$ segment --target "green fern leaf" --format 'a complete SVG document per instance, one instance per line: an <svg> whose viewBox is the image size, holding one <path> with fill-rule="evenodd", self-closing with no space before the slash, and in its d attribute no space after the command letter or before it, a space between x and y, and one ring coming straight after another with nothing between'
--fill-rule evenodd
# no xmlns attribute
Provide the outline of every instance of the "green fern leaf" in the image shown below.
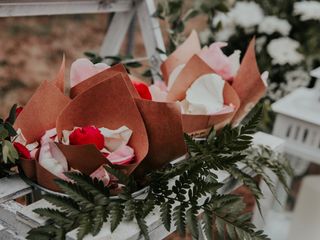
<svg viewBox="0 0 320 240"><path fill-rule="evenodd" d="M171 227L171 217L172 205L170 203L166 202L165 202L160 205L160 216L163 224L167 231L170 231Z"/></svg>
<svg viewBox="0 0 320 240"><path fill-rule="evenodd" d="M123 218L124 214L124 209L122 205L118 203L112 203L111 210L110 209L111 223L111 232L113 232L118 226Z"/></svg>

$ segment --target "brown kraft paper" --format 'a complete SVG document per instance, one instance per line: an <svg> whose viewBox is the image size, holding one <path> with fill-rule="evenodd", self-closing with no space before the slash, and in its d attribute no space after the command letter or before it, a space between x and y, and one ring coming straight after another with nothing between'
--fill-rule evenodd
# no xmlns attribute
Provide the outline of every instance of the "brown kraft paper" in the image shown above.
<svg viewBox="0 0 320 240"><path fill-rule="evenodd" d="M70 101L70 99L64 95L54 84L48 81L44 81L39 87L24 108L24 109L19 115L14 125L15 130L20 128L22 132L28 143L32 143L36 141L39 141L44 134L46 130L54 128L57 117L63 109Z"/></svg>
<svg viewBox="0 0 320 240"><path fill-rule="evenodd" d="M186 40L163 62L160 68L163 75L163 79L167 84L170 75L175 68L180 65L183 64L187 63L194 55L199 53L201 50L200 40L199 39L196 31L194 29L192 32Z"/></svg>
<svg viewBox="0 0 320 240"><path fill-rule="evenodd" d="M134 100L131 96L130 92L124 79L123 74L117 74L117 75L95 85L88 90L75 97L61 113L57 120L57 132L59 139L61 139L63 130L73 130L74 127L81 127L93 125L99 128L104 127L111 129L116 129L122 126L126 126L133 131L131 138L128 144L130 146L134 149L135 155L135 164L128 166L124 166L124 170L129 174L140 164L147 154L148 150L148 138L146 129L138 108ZM63 152L71 158L74 159L71 153ZM93 159L89 161L98 161L100 160ZM82 171L85 169L77 169ZM97 148L96 151L100 153Z"/></svg>
<svg viewBox="0 0 320 240"><path fill-rule="evenodd" d="M238 73L233 82L232 86L235 90L240 98L241 104L239 109L234 117L232 121L234 124L238 124L243 118L251 109L261 98L265 94L267 86L266 85L261 78L261 75L257 64L255 52L255 37L251 41L240 66Z"/></svg>
<svg viewBox="0 0 320 240"><path fill-rule="evenodd" d="M144 120L147 129L149 142L149 151L145 159L137 168L134 173L138 178L145 176L146 172L149 172L153 170L160 169L171 161L183 155L187 152L184 140L182 127L180 110L178 104L176 103L155 102L141 99L135 99Z"/></svg>

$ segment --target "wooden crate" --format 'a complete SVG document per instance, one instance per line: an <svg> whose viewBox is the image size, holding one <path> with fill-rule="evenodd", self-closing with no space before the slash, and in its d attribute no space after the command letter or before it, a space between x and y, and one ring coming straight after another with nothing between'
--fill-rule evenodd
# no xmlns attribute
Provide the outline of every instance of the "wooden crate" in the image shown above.
<svg viewBox="0 0 320 240"><path fill-rule="evenodd" d="M32 212L34 208L53 207L45 200L41 199L26 206L19 203L15 199L22 196L26 196L30 199L28 195L32 194L32 188L28 185L18 176L16 175L10 177L0 179L0 239L18 239L21 237L25 237L27 232L32 228L36 227L44 223L45 219ZM88 236L84 239L106 239L129 240L138 239L140 231L138 225L134 222L128 223L121 223L117 229L111 235L109 223L105 223L100 233L96 237ZM152 213L147 216L146 220L150 233L151 239L162 239L171 233L166 230L162 224L160 217L159 209L156 208ZM264 133L259 132L254 135L254 143L258 145L263 144L268 146L274 151L283 151L283 140L278 138ZM239 187L239 183L230 177L229 173L222 171L218 171L217 174L220 182L224 183L224 188L222 189L222 193L228 193ZM263 212L267 212L270 207L270 202L272 201L272 197L270 194L268 199L264 199L261 206ZM72 240L76 239L77 228L67 234L67 239ZM252 174L249 169L245 169L244 165L239 164L238 167L249 174ZM172 233L175 228L172 226Z"/></svg>

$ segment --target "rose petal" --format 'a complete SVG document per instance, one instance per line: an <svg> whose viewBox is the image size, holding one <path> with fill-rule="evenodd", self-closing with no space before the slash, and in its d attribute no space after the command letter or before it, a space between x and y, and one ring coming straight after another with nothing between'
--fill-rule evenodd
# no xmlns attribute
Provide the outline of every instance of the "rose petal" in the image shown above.
<svg viewBox="0 0 320 240"><path fill-rule="evenodd" d="M224 106L224 99L223 95L224 83L223 79L217 74L207 74L198 78L191 86L187 91L186 94L187 108L184 113L189 114L214 114L222 110Z"/></svg>
<svg viewBox="0 0 320 240"><path fill-rule="evenodd" d="M123 146L114 152L110 153L110 154L107 158L112 164L117 165L122 165L129 164L132 160L134 157L134 150L128 146Z"/></svg>
<svg viewBox="0 0 320 240"><path fill-rule="evenodd" d="M16 130L17 134L17 136L12 138L13 141L14 139L14 142L17 142L25 146L27 143L27 141L24 136L20 128Z"/></svg>
<svg viewBox="0 0 320 240"><path fill-rule="evenodd" d="M65 157L58 147L56 146L54 142L46 142L41 146L39 154L39 164L44 168L53 174L58 177L63 173L67 171L68 170L68 166L67 161Z"/></svg>
<svg viewBox="0 0 320 240"><path fill-rule="evenodd" d="M73 87L85 80L89 78L110 67L106 64L102 63L99 63L94 65L92 62L85 58L80 58L73 62L71 66L70 73L70 83L71 87Z"/></svg>
<svg viewBox="0 0 320 240"><path fill-rule="evenodd" d="M93 172L90 176L92 179L97 179L103 182L104 186L108 186L110 182L110 177L104 166L102 166L104 165L100 166L97 170Z"/></svg>
<svg viewBox="0 0 320 240"><path fill-rule="evenodd" d="M215 73L221 76L224 80L231 81L237 72L240 66L240 51L236 51L231 55L228 57L224 54L221 48L227 46L227 43L217 42L212 44L211 44L209 48L204 48L199 54L202 60L203 60L213 69Z"/></svg>
<svg viewBox="0 0 320 240"><path fill-rule="evenodd" d="M171 73L168 80L168 90L170 90L176 80L178 76L185 66L187 64L180 64L182 65L178 65Z"/></svg>
<svg viewBox="0 0 320 240"><path fill-rule="evenodd" d="M143 82L137 81L132 80L132 82L135 88L139 94L141 98L148 100L152 100L151 94L150 92L147 84Z"/></svg>
<svg viewBox="0 0 320 240"><path fill-rule="evenodd" d="M261 78L266 87L268 86L268 84L269 72L268 71L264 71L261 75Z"/></svg>
<svg viewBox="0 0 320 240"><path fill-rule="evenodd" d="M166 100L168 93L166 90L162 90L161 88L154 84L150 86L149 85L149 90L151 94L152 98L153 101L162 102L166 102Z"/></svg>
<svg viewBox="0 0 320 240"><path fill-rule="evenodd" d="M105 146L108 150L112 152L115 151L121 147L127 145L130 139L132 134L132 130L125 126L123 126L115 130L111 130L107 128L101 128L99 129L101 133L104 137L104 142Z"/></svg>
<svg viewBox="0 0 320 240"><path fill-rule="evenodd" d="M46 131L44 135L42 136L41 140L41 144L43 144L50 141L54 139L57 134L57 132L56 128L52 128L52 129Z"/></svg>
<svg viewBox="0 0 320 240"><path fill-rule="evenodd" d="M15 142L13 144L14 147L22 158L29 159L31 159L30 151L23 145L21 143Z"/></svg>
<svg viewBox="0 0 320 240"><path fill-rule="evenodd" d="M80 145L93 144L100 150L104 148L104 138L99 129L93 126L87 126L85 127L79 127L74 129L69 136L69 143L72 145Z"/></svg>

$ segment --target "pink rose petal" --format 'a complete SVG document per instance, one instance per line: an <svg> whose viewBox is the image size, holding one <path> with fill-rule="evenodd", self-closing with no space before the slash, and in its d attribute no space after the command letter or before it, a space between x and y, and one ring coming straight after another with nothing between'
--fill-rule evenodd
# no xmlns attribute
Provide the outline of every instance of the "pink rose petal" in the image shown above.
<svg viewBox="0 0 320 240"><path fill-rule="evenodd" d="M97 169L97 170L93 172L90 176L92 179L96 179L95 178L103 182L105 186L108 186L110 182L110 177L108 173L105 169L103 165L101 166Z"/></svg>
<svg viewBox="0 0 320 240"><path fill-rule="evenodd" d="M149 85L149 90L151 94L152 98L153 101L162 102L166 102L166 100L168 93L167 88L163 82L161 83L157 83L161 81L158 81L150 86Z"/></svg>
<svg viewBox="0 0 320 240"><path fill-rule="evenodd" d="M115 151L111 153L110 154L107 158L112 164L119 165L125 165L130 163L134 157L134 150L130 147L125 145L121 147Z"/></svg>
<svg viewBox="0 0 320 240"><path fill-rule="evenodd" d="M221 49L223 47L227 46L227 43L217 42L212 44L211 44L209 48L203 48L199 55L201 58L203 60L214 70L216 74L220 75L223 79L228 81L232 81L234 76L237 71L239 67L239 65L236 60L238 59L239 53L240 52L236 52L230 56L229 57L225 55Z"/></svg>
<svg viewBox="0 0 320 240"><path fill-rule="evenodd" d="M80 58L73 62L71 66L70 73L70 83L71 87L73 87L85 80L89 78L110 67L108 65L104 63L100 63L94 64L92 62L85 58Z"/></svg>

